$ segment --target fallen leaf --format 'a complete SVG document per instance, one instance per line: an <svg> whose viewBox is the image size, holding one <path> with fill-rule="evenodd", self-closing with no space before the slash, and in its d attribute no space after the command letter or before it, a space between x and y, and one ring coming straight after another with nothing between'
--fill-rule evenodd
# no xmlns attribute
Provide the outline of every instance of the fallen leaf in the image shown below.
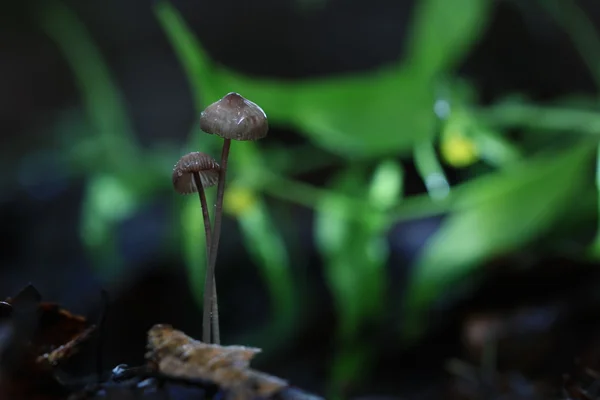
<svg viewBox="0 0 600 400"><path fill-rule="evenodd" d="M211 381L217 384L228 392L227 400L248 400L256 398L267 398L287 387L287 382L279 378L250 369L249 364L251 359L262 350L256 348L241 346L223 346L203 343L190 337L168 325L156 325L148 331L148 349L147 358L163 375L191 379L201 379Z"/></svg>
<svg viewBox="0 0 600 400"><path fill-rule="evenodd" d="M41 295L32 285L28 285L14 297L0 303L0 312L2 339L0 350L0 399L64 399L67 391L55 378L53 368L61 362L71 357L78 349L81 343L88 339L96 328L89 324L84 317L71 314L54 303L41 302Z"/></svg>

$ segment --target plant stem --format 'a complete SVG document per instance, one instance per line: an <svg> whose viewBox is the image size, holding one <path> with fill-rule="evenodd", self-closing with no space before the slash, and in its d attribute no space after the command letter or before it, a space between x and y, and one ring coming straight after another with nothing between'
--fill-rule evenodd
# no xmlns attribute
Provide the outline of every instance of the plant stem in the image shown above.
<svg viewBox="0 0 600 400"><path fill-rule="evenodd" d="M223 209L223 203L226 179L227 162L229 154L231 141L230 139L224 139L222 151L217 192L217 200L215 214L214 225L209 254L208 274L206 279L214 279L216 262L221 229ZM209 288L208 296L214 303L217 309L217 304L216 293L213 292L212 285L207 285ZM221 343L215 341L216 345Z"/></svg>
<svg viewBox="0 0 600 400"><path fill-rule="evenodd" d="M208 296L205 287L205 294L203 304L203 341L210 344L211 336L211 319L217 326L216 331L213 326L212 338L216 343L220 340L219 336L218 321L218 311L216 310L216 302L213 303ZM195 172L193 176L198 191L203 217L206 241L207 262L206 279L208 283L208 265L210 261L210 254L211 230L209 213L204 188L201 181L199 173ZM216 283L213 274L212 284L212 288L215 300L217 298ZM212 319L210 316L212 311Z"/></svg>

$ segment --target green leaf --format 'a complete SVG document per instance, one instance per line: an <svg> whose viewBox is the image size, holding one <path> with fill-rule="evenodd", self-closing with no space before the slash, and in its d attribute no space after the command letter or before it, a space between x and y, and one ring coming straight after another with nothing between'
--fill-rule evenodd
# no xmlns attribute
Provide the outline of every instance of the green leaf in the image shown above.
<svg viewBox="0 0 600 400"><path fill-rule="evenodd" d="M375 316L382 310L384 292L383 287L387 249L381 240L382 234L381 224L374 229L367 216L359 219L349 217L353 213L360 213L366 211L350 207L337 196L326 196L318 205L315 226L315 237L316 245L324 259L326 280L332 293L339 320L338 333L342 341L351 340L361 324ZM334 180L332 186L339 192L358 195L364 192L364 177L355 169L349 169Z"/></svg>
<svg viewBox="0 0 600 400"><path fill-rule="evenodd" d="M260 269L262 276L268 287L272 308L273 323L272 327L276 332L275 337L285 340L282 330L290 331L295 327L294 322L297 312L296 308L298 303L297 295L291 270L290 257L285 242L275 224L266 204L262 198L257 196L250 207L236 216L241 229L245 246L253 260Z"/></svg>
<svg viewBox="0 0 600 400"><path fill-rule="evenodd" d="M473 126L473 139L480 153L481 158L488 164L499 168L503 168L511 165L522 159L522 151L515 145L498 133L482 126Z"/></svg>
<svg viewBox="0 0 600 400"><path fill-rule="evenodd" d="M412 27L409 35L411 39L408 46L409 50L409 62L412 68L427 80L431 78L455 68L471 48L482 35L490 13L492 2L488 0L419 0L417 6Z"/></svg>
<svg viewBox="0 0 600 400"><path fill-rule="evenodd" d="M488 164L495 167L502 168L513 164L522 158L522 151L514 144L494 130L489 128L484 124L478 121L466 108L465 104L454 104L441 134L442 148L442 154L447 158L453 155L445 153L451 150L447 147L443 147L444 143L448 143L457 137L467 141L475 146L476 152L473 156L473 160L466 165L476 162L479 157ZM446 160L451 164L453 164L450 159ZM462 149L455 149L456 152Z"/></svg>
<svg viewBox="0 0 600 400"><path fill-rule="evenodd" d="M367 343L356 343L340 351L334 364L331 372L331 376L328 384L327 399L334 400L340 400L345 399L344 393L348 387L357 387L361 381L365 381L369 369L372 368L373 361L373 354L371 344Z"/></svg>
<svg viewBox="0 0 600 400"><path fill-rule="evenodd" d="M370 186L369 193L369 202L377 208L383 210L387 210L399 203L399 201L403 194L403 182L404 172L402 166L396 160L383 160L378 166L373 175Z"/></svg>
<svg viewBox="0 0 600 400"><path fill-rule="evenodd" d="M182 203L181 207L180 220L182 232L181 238L182 238L181 248L190 280L191 291L199 307L203 305L203 298L206 266L207 264L206 239L202 211L198 195L190 195L184 197L180 203ZM207 204L214 204L215 198L215 193L211 190L206 191Z"/></svg>
<svg viewBox="0 0 600 400"><path fill-rule="evenodd" d="M128 117L122 96L111 75L108 66L83 23L74 12L61 2L56 0L50 0L43 3L43 7L36 7L36 18L42 29L57 45L74 73L75 81L82 95L87 115L93 128L93 134L97 136L95 152L102 157L96 168L102 171L108 170L114 174L135 171L134 167L139 160L137 145L133 132L132 124ZM68 154L80 148L70 141L64 151ZM84 130L76 140L86 141Z"/></svg>
<svg viewBox="0 0 600 400"><path fill-rule="evenodd" d="M597 54L600 49L600 36L594 22L582 7L579 6L576 1L571 1L567 2L554 0L546 0L542 1L538 0L539 5L549 12L570 37L573 44L579 53L595 81L597 89L600 89L600 56Z"/></svg>
<svg viewBox="0 0 600 400"><path fill-rule="evenodd" d="M90 178L83 201L81 213L80 232L83 243L92 255L94 264L106 278L114 277L122 267L120 258L116 251L114 240L114 233L118 224L133 213L139 205L139 199L131 189L119 179L112 175L99 175Z"/></svg>
<svg viewBox="0 0 600 400"><path fill-rule="evenodd" d="M315 237L316 245L323 258L326 281L331 291L338 320L337 324L336 353L332 362L330 396L335 399L338 394L340 387L357 380L366 373L368 368L365 364L371 355L369 350L359 343L357 336L360 327L369 322L377 321L385 302L385 267L388 256L388 249L384 234L388 225L375 208L356 208L340 200L340 196L326 196L318 203L315 225ZM350 168L343 172L332 181L333 192L371 199L377 205L390 206L400 192L402 183L400 167L393 161L384 161L378 168L374 177L371 181L371 191L365 192L364 188L367 184L364 173L357 168ZM389 192L382 187L383 182L391 185ZM360 214L359 218L349 216L356 213Z"/></svg>
<svg viewBox="0 0 600 400"><path fill-rule="evenodd" d="M202 105L205 104L200 95L200 88L209 93L212 93L211 77L215 75L215 67L210 60L208 54L198 41L191 30L187 26L184 19L169 1L159 1L155 3L154 10L159 22L162 26L170 42L178 56L193 89L193 93L197 108L202 109Z"/></svg>
<svg viewBox="0 0 600 400"><path fill-rule="evenodd" d="M430 137L434 127L435 119L432 109L434 98L427 85L415 75L397 67L360 75L331 78L313 82L304 82L294 89L295 101L295 108L290 122L301 129L315 144L337 154L348 157L368 157L394 155L408 151L417 140Z"/></svg>
<svg viewBox="0 0 600 400"><path fill-rule="evenodd" d="M586 143L569 149L561 154L546 155L527 163L522 163L506 169L500 173L473 181L467 184L453 205L454 211L435 234L430 238L415 264L406 299L407 325L410 329L405 333L411 338L423 329L425 313L435 299L491 257L500 254L517 249L545 232L574 204L576 199L589 185L589 169L594 147Z"/></svg>
<svg viewBox="0 0 600 400"><path fill-rule="evenodd" d="M596 163L595 180L597 195L597 231L596 236L593 243L590 248L589 252L591 257L595 259L600 259L600 146L598 146L596 153Z"/></svg>
<svg viewBox="0 0 600 400"><path fill-rule="evenodd" d="M466 5L476 7L466 12L439 0L429 3L419 15L420 21L415 32L422 38L415 43L432 46L425 58L417 52L415 58L427 63L427 68L405 68L393 66L376 71L346 76L290 82L246 77L213 64L208 55L174 7L170 3L163 1L158 2L155 9L158 20L185 68L199 108L231 91L235 91L257 103L264 109L272 123L293 126L300 130L315 144L334 153L348 157L370 157L396 154L409 151L415 142L432 137L435 119L432 109L434 99L430 76L423 75L423 70L437 73L450 65L449 60L457 60L465 54L455 49L466 48L468 34L476 35L471 18L484 15L480 2L461 0ZM461 17L449 27L458 27L457 32L445 33L441 37L442 47L432 39L429 29L440 17L434 7L440 7L442 12L450 11L442 20L442 27L448 26L447 16L458 12ZM441 33L438 28L436 35Z"/></svg>
<svg viewBox="0 0 600 400"><path fill-rule="evenodd" d="M433 200L440 200L446 198L450 192L450 187L442 167L439 162L432 141L424 141L423 142L416 144L414 150L414 160L417 171L424 182L428 192Z"/></svg>

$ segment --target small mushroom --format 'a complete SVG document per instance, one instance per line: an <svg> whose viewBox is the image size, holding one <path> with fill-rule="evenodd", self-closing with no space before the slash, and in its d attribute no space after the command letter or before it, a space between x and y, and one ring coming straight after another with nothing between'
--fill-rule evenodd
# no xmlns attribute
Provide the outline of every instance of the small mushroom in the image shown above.
<svg viewBox="0 0 600 400"><path fill-rule="evenodd" d="M231 140L247 141L260 139L266 137L268 130L268 122L266 114L258 105L246 99L237 93L231 92L205 109L200 116L200 127L205 133L218 135L224 139L221 157L217 191L217 200L213 233L209 255L209 263L207 272L213 279L220 236L227 163L229 155ZM205 288L216 307L216 297L207 281ZM209 324L210 316L204 311L204 327ZM208 335L203 332L203 339Z"/></svg>
<svg viewBox="0 0 600 400"><path fill-rule="evenodd" d="M225 139L243 141L256 140L264 138L268 132L268 122L267 117L263 110L256 104L246 99L237 93L231 92L216 102L210 105L201 113L200 120L200 127L205 133L217 135Z"/></svg>
<svg viewBox="0 0 600 400"><path fill-rule="evenodd" d="M220 341L220 334L218 324L218 312L216 300L217 296L216 291L216 282L213 274L209 278L208 267L210 260L211 239L212 239L209 213L204 189L215 185L218 181L220 168L218 163L210 156L204 153L198 152L193 152L183 156L174 167L172 177L173 186L176 191L181 194L191 194L197 192L199 196L202 212L206 239L207 259L207 270L206 279L210 279L212 292L208 293L205 289L204 299L205 313L212 309L212 321L214 322L213 333L213 337L215 341ZM210 343L210 326L208 327L209 337L202 338L205 342ZM212 306L213 302L214 297L214 306Z"/></svg>
<svg viewBox="0 0 600 400"><path fill-rule="evenodd" d="M215 160L210 156L204 153L198 152L193 152L185 155L178 161L173 170L172 179L174 188L178 193L186 195L187 194L198 193L202 196L204 188L212 187L217 183L219 175L219 166Z"/></svg>

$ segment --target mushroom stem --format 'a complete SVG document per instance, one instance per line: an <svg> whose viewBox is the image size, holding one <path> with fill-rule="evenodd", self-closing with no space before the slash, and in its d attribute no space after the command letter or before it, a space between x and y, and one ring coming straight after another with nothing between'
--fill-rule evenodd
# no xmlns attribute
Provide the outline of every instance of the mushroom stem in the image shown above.
<svg viewBox="0 0 600 400"><path fill-rule="evenodd" d="M211 337L211 319L213 322L213 328L212 336L215 341L216 342L220 340L220 335L218 327L218 310L216 310L216 300L217 296L215 279L213 273L212 284L212 289L215 301L215 302L212 301L207 292L205 283L205 294L203 304L203 341L206 343L210 343ZM206 241L207 262L206 281L209 282L208 265L210 261L210 252L212 235L210 223L209 211L206 199L205 192L200 176L199 172L193 172L193 178L198 190L199 197L202 211ZM217 329L213 329L216 324Z"/></svg>
<svg viewBox="0 0 600 400"><path fill-rule="evenodd" d="M214 225L209 254L208 274L207 279L214 279L216 262L220 236L222 219L224 193L225 189L226 173L231 141L230 139L224 139L221 157L221 161L217 186L217 195ZM216 294L216 292L213 292L212 287L207 285L209 287L208 296L214 303L214 308L218 309ZM220 344L220 338L215 337L215 343Z"/></svg>

